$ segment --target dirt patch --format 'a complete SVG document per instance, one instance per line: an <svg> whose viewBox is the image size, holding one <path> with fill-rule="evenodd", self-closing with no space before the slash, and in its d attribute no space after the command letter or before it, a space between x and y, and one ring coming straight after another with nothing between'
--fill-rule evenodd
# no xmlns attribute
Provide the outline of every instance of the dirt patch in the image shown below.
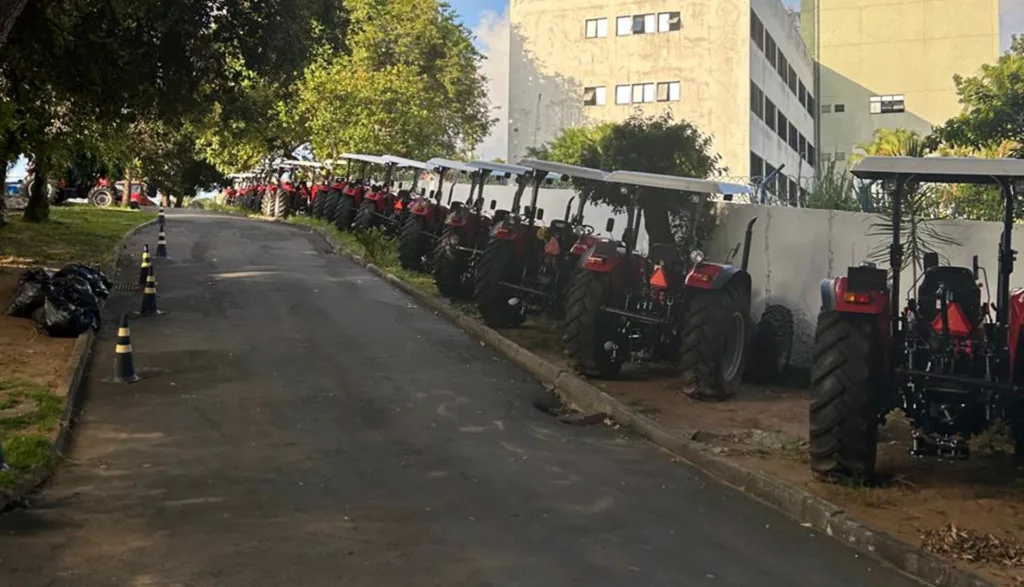
<svg viewBox="0 0 1024 587"><path fill-rule="evenodd" d="M807 451L809 397L805 390L781 388L744 386L738 396L722 404L697 402L680 393L676 370L652 365L627 365L617 381L589 380L605 392L669 428L679 430L710 446L715 453L733 459L747 467L782 479L845 508L858 519L914 545L921 546L1001 585L1024 586L1024 483L1024 474L1014 468L1006 444L984 438L973 444L971 461L953 462L910 457L910 426L895 412L880 432L878 469L883 485L869 488L829 485L814 480L809 473ZM556 364L567 366L560 344L556 322L532 319L524 328L502 330L502 334Z"/></svg>
<svg viewBox="0 0 1024 587"><path fill-rule="evenodd" d="M35 322L29 318L16 318L0 314L0 376L5 378L32 381L56 391L74 345L74 339L63 339L51 338L35 331ZM5 312L10 301L22 270L13 268L0 268L0 312Z"/></svg>

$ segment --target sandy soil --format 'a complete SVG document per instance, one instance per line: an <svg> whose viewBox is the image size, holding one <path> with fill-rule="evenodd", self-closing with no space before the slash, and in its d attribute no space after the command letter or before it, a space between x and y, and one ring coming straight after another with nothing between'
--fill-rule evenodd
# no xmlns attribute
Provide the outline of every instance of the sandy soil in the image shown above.
<svg viewBox="0 0 1024 587"><path fill-rule="evenodd" d="M7 379L19 379L32 381L47 386L56 391L63 371L67 364L74 344L74 339L56 339L36 332L34 320L27 318L16 318L5 315L6 311L22 269L0 267L0 377Z"/></svg>

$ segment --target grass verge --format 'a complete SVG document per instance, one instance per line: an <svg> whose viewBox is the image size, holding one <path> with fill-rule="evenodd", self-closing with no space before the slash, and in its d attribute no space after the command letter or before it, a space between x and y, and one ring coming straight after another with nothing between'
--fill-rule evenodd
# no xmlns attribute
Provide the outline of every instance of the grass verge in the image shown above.
<svg viewBox="0 0 1024 587"><path fill-rule="evenodd" d="M49 467L54 463L55 455L52 446L52 436L58 425L64 409L62 401L48 387L26 380L3 378L0 382L0 438L3 442L3 455L7 469L0 471L0 490L13 490L26 479Z"/></svg>
<svg viewBox="0 0 1024 587"><path fill-rule="evenodd" d="M154 213L121 209L103 209L90 206L63 206L51 208L51 221L39 224L24 222L19 215L9 215L7 225L0 229L0 264L17 266L38 265L54 267L74 262L96 265L102 265L109 261L115 246L128 230L155 217Z"/></svg>
<svg viewBox="0 0 1024 587"><path fill-rule="evenodd" d="M195 200L201 209L205 210L238 215L243 215L248 217L255 218L260 216L256 213L249 212L238 207L216 202L211 197L199 200Z"/></svg>

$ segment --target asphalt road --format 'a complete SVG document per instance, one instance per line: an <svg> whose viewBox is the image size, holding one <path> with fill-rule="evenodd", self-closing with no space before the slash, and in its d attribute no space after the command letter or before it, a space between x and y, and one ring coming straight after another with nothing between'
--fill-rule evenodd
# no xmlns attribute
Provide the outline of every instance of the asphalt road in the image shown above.
<svg viewBox="0 0 1024 587"><path fill-rule="evenodd" d="M73 454L31 508L0 517L0 585L15 587L111 587L674 586L910 586L914 582L728 488L646 444L610 429L567 427L530 405L542 388L529 375L354 264L330 255L325 242L296 228L207 214L178 212L167 218L171 261L157 266L162 317L132 321L132 342L144 381L128 387L110 383L114 329L105 326L86 384L87 399ZM137 309L138 298L124 293L110 302L110 314ZM152 229L131 243L132 251L156 240ZM133 264L121 279L131 281L138 275Z"/></svg>

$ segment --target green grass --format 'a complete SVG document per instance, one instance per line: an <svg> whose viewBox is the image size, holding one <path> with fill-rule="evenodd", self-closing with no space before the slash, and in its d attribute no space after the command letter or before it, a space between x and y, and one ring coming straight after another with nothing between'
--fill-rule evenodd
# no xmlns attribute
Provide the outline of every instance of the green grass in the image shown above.
<svg viewBox="0 0 1024 587"><path fill-rule="evenodd" d="M0 441L6 463L10 468L0 472L0 490L13 488L35 472L53 465L55 455L51 442L52 436L56 430L64 409L63 402L46 387L32 382L5 378L0 380Z"/></svg>
<svg viewBox="0 0 1024 587"><path fill-rule="evenodd" d="M73 262L98 265L109 261L116 245L126 232L132 228L155 217L153 213L120 209L102 209L89 206L64 206L51 208L51 217L48 222L39 224L24 222L19 212L8 214L8 225L0 228L0 264L39 265L54 267Z"/></svg>

